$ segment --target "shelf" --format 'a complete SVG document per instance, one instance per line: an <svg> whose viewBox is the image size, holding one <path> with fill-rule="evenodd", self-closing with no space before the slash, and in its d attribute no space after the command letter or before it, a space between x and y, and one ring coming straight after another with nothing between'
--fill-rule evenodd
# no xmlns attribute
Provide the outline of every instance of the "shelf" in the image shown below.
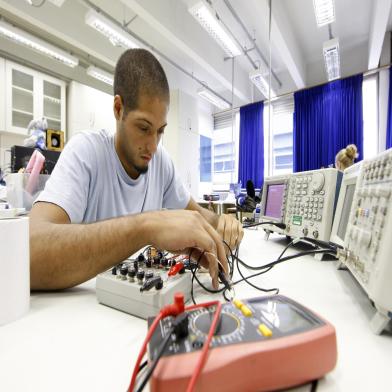
<svg viewBox="0 0 392 392"><path fill-rule="evenodd" d="M33 91L31 90L26 89L15 85L12 85L12 88L17 90L25 94L33 96L31 95L33 95Z"/></svg>
<svg viewBox="0 0 392 392"><path fill-rule="evenodd" d="M33 116L33 113L31 112L29 112L13 108L12 107L12 111L16 113L22 114L30 116Z"/></svg>
<svg viewBox="0 0 392 392"><path fill-rule="evenodd" d="M53 103L57 105L61 105L61 100L47 95L44 95L44 100L45 100L49 102Z"/></svg>

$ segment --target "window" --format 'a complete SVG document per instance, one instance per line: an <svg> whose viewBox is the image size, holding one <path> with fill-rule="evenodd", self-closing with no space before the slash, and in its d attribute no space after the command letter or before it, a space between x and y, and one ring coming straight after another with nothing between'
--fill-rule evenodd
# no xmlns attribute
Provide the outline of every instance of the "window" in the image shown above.
<svg viewBox="0 0 392 392"><path fill-rule="evenodd" d="M275 175L291 173L293 170L293 123L294 101L292 96L276 100L272 103L271 124L272 131L271 138L271 153L272 157L271 168L271 175ZM266 121L268 121L268 111L267 116Z"/></svg>
<svg viewBox="0 0 392 392"><path fill-rule="evenodd" d="M237 182L238 174L239 119L239 112L237 112L232 116L231 112L224 112L226 113L214 116L213 147L213 186L215 190L229 190L229 184L232 183Z"/></svg>
<svg viewBox="0 0 392 392"><path fill-rule="evenodd" d="M211 182L211 157L212 147L211 138L201 135L200 136L200 182Z"/></svg>
<svg viewBox="0 0 392 392"><path fill-rule="evenodd" d="M363 148L364 156L358 159L367 159L376 156L378 152L378 80L377 73L363 78L362 90L363 114Z"/></svg>

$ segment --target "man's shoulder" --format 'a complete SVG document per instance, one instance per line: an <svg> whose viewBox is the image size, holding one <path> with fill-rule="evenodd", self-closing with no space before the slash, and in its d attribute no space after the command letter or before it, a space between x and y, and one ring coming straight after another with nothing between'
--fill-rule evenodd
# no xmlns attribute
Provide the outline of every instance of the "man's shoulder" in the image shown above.
<svg viewBox="0 0 392 392"><path fill-rule="evenodd" d="M93 142L112 141L114 137L114 134L104 129L100 129L102 130L82 130L75 134L70 140L71 142L72 140L77 141L84 140Z"/></svg>
<svg viewBox="0 0 392 392"><path fill-rule="evenodd" d="M171 158L169 153L168 152L162 144L159 144L157 150L155 154L159 161L162 162L171 162Z"/></svg>
<svg viewBox="0 0 392 392"><path fill-rule="evenodd" d="M100 131L92 130L83 130L72 136L69 140L66 146L67 149L71 149L78 152L87 152L91 150L99 150L99 147L110 147L113 142L114 135L109 132L105 130L98 130Z"/></svg>

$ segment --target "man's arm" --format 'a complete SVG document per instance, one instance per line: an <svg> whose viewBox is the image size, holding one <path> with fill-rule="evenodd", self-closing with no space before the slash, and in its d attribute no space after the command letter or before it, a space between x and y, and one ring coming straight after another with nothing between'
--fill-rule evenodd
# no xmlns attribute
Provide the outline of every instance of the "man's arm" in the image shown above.
<svg viewBox="0 0 392 392"><path fill-rule="evenodd" d="M232 249L236 248L242 240L244 233L242 225L234 216L230 214L226 214L218 215L211 211L198 205L195 201L191 198L186 208L188 210L198 211L218 232L222 238L230 247ZM226 253L228 253L228 249L225 247Z"/></svg>
<svg viewBox="0 0 392 392"><path fill-rule="evenodd" d="M189 202L186 208L188 210L198 211L207 221L208 222L216 229L218 228L219 220L219 216L206 208L201 207L198 203L196 203L194 199L191 197Z"/></svg>
<svg viewBox="0 0 392 392"><path fill-rule="evenodd" d="M210 272L215 286L217 282L218 269L216 260L225 261L225 252L218 233L212 227L198 212L181 210L148 212L140 214L126 216L89 224L71 224L68 216L64 210L56 205L38 201L30 212L30 246L31 288L44 290L61 289L74 286L95 276L99 273L122 261L146 245L152 245L158 248L176 252L183 252L190 248L198 248L215 255L211 260Z"/></svg>

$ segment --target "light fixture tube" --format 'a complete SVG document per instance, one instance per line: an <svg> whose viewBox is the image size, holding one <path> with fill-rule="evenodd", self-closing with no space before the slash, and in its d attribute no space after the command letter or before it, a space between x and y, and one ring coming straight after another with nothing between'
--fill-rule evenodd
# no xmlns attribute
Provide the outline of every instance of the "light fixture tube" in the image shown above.
<svg viewBox="0 0 392 392"><path fill-rule="evenodd" d="M250 74L249 77L252 82L260 91L264 96L264 97L268 99L269 97L269 84L266 77L268 75L268 71L264 72L261 70L256 70ZM271 92L271 98L277 97L276 96L276 95L275 91L274 91L271 86L270 94Z"/></svg>
<svg viewBox="0 0 392 392"><path fill-rule="evenodd" d="M18 44L25 46L71 67L76 67L79 62L77 58L58 48L26 32L20 29L15 27L8 23L4 21L0 21L0 35L1 35L13 41Z"/></svg>
<svg viewBox="0 0 392 392"><path fill-rule="evenodd" d="M222 48L229 57L234 57L242 54L242 50L237 44L232 37L230 33L224 25L218 20L214 14L214 10L206 3L201 1L196 4L188 10L193 16L208 33L211 37L212 36L215 40Z"/></svg>
<svg viewBox="0 0 392 392"><path fill-rule="evenodd" d="M323 26L331 23L335 21L335 13L334 0L313 0L314 9L316 18L316 20L318 27L322 27Z"/></svg>
<svg viewBox="0 0 392 392"><path fill-rule="evenodd" d="M328 41L323 44L323 53L326 71L329 82L330 81L340 78L340 63L339 46L339 42L337 38Z"/></svg>
<svg viewBox="0 0 392 392"><path fill-rule="evenodd" d="M206 87L202 87L197 90L198 95L211 103L217 107L223 110L225 109L229 109L231 106L231 104L218 96L211 91L205 88Z"/></svg>
<svg viewBox="0 0 392 392"><path fill-rule="evenodd" d="M104 16L101 14L93 10L89 10L85 16L85 23L95 29L109 39L111 43L115 46L120 46L126 48L137 48L139 47L135 42L130 39L130 35L123 30Z"/></svg>
<svg viewBox="0 0 392 392"><path fill-rule="evenodd" d="M114 80L114 79L113 75L105 71L94 66L89 66L86 71L86 73L90 76L99 80L109 85L113 86Z"/></svg>

